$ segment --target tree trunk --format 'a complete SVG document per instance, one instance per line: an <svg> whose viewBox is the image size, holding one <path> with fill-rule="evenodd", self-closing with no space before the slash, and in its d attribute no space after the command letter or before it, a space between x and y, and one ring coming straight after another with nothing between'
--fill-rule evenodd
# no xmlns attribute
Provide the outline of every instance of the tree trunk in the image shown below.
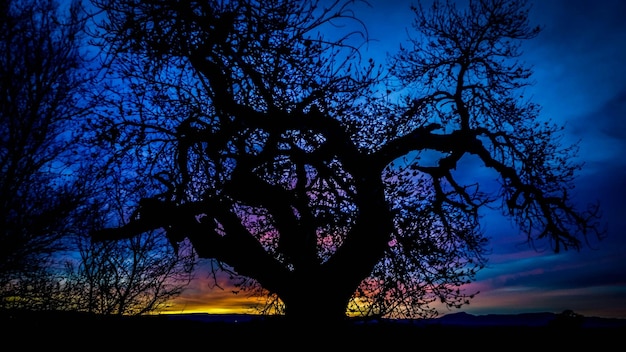
<svg viewBox="0 0 626 352"><path fill-rule="evenodd" d="M346 313L348 303L352 295L353 291L340 286L333 285L327 280L319 280L309 278L307 279L298 279L299 283L283 287L285 289L278 294L285 305L285 317L288 321L299 322L316 322L325 324L346 322L347 318Z"/></svg>
<svg viewBox="0 0 626 352"><path fill-rule="evenodd" d="M346 311L349 297L346 299L333 294L334 292L319 294L319 292L309 292L307 293L303 292L299 295L297 294L290 299L283 299L285 306L285 316L289 321L298 322L306 322L317 323L326 325L343 323L347 320Z"/></svg>

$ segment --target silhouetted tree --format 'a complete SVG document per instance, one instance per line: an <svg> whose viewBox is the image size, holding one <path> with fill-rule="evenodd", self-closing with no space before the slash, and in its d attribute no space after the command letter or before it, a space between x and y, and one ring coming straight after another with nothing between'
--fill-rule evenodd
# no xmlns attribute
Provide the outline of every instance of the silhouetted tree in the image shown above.
<svg viewBox="0 0 626 352"><path fill-rule="evenodd" d="M531 71L515 61L520 41L534 37L538 30L528 26L526 2L498 0L471 1L465 11L436 1L428 13L417 7L415 29L425 37L410 41L412 47L400 50L389 69L400 86L391 90L404 98L394 103L388 95L377 91L383 81L373 60L361 63L358 48L366 32L346 2L288 1L222 1L94 0L94 4L106 11L99 42L112 56L107 111L96 126L141 181L151 193L139 200L130 222L95 232L97 240L122 239L161 227L174 244L187 238L201 257L216 259L244 277L251 278L280 305L277 311L294 318L342 319L347 314L420 316L433 314L432 304L435 300L457 308L473 296L461 290L484 264L485 239L479 226L480 210L488 205L500 207L526 231L529 239L547 239L556 250L580 247L582 236L599 235L597 206L578 213L569 200L576 165L571 162L576 148L559 146L558 128L538 120L536 106L519 98ZM492 194L480 189L464 171L477 161L502 181L500 191ZM345 24L346 33L338 31L336 24Z"/></svg>
<svg viewBox="0 0 626 352"><path fill-rule="evenodd" d="M190 277L194 252L179 256L156 235L146 234L130 241L107 244L92 244L88 234L92 228L105 226L107 214L116 209L115 204L102 204L101 200L124 202L123 194L119 194L111 180L119 170L108 166L87 124L92 113L92 103L97 100L98 91L92 84L98 73L96 62L89 60L84 31L89 17L78 1L60 3L50 0L29 0L25 1L3 1L0 10L0 175L0 307L9 309L90 311L100 313L134 314L155 310L180 292Z"/></svg>
<svg viewBox="0 0 626 352"><path fill-rule="evenodd" d="M16 303L47 306L45 296L38 288L54 285L55 277L47 270L51 264L52 254L63 248L62 237L73 228L70 219L87 198L86 189L77 173L80 158L70 148L77 139L72 124L85 115L85 107L78 94L87 77L78 71L84 61L79 51L84 20L79 13L78 2L73 2L61 11L55 1L28 1L3 1L0 10L0 111L0 254L0 305ZM8 302L18 294L19 300ZM44 279L44 273L52 275ZM42 283L49 278L48 284Z"/></svg>

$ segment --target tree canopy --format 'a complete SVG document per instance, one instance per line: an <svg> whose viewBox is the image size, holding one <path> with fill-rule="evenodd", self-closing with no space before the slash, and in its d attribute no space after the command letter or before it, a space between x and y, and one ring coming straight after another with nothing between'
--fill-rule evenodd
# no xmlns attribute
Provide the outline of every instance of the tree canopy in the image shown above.
<svg viewBox="0 0 626 352"><path fill-rule="evenodd" d="M54 1L3 1L0 10L0 92L0 221L0 305L4 306L6 297L13 297L19 290L24 301L29 301L30 293L26 288L35 285L33 277L47 271L51 255L65 246L61 240L64 235L75 230L78 223L64 220L78 215L79 207L89 197L88 188L78 174L78 167L72 176L71 165L80 164L80 157L72 153L71 146L77 140L71 125L85 115L86 107L78 98L87 76L79 74L77 68L82 66L84 58L80 54L80 36L85 20L79 13L75 3L71 4L67 13L61 13ZM37 301L45 306L45 300L38 296Z"/></svg>
<svg viewBox="0 0 626 352"><path fill-rule="evenodd" d="M165 239L156 232L143 234L130 240L107 243L91 243L89 235L91 229L102 227L107 216L123 207L126 197L115 185L122 179L115 177L117 171L100 152L97 141L89 129L89 122L94 113L99 91L98 86L99 62L95 61L86 40L89 17L80 1L31 0L9 1L0 4L0 132L0 287L0 310L69 310L107 314L141 314L155 310L177 295L188 282L194 258L183 255L176 255ZM124 183L124 191L130 191L129 185Z"/></svg>
<svg viewBox="0 0 626 352"><path fill-rule="evenodd" d="M273 311L295 317L341 319L347 314L394 317L432 316L434 300L458 308L474 295L462 289L484 265L487 240L480 227L481 209L494 206L515 221L530 240L547 240L555 250L579 249L585 236L602 236L597 205L576 210L570 198L577 165L572 162L577 147L560 145L561 127L538 118L539 107L522 97L532 73L519 59L521 41L535 37L540 29L529 26L526 0L471 0L466 8L457 8L454 3L434 1L431 8L415 7L414 36L391 58L389 66L379 66L372 60L361 60L359 45L367 41L367 27L362 27L352 1L226 1L94 0L94 4L105 11L99 30L101 47L112 56L104 111L94 127L137 184L143 184L132 213L93 235L96 240L117 240L162 227L173 244L189 240L199 257L215 259L243 277L252 278L276 304ZM484 190L466 174L468 163L479 163L491 171L501 187L495 193ZM337 23L353 23L342 34Z"/></svg>

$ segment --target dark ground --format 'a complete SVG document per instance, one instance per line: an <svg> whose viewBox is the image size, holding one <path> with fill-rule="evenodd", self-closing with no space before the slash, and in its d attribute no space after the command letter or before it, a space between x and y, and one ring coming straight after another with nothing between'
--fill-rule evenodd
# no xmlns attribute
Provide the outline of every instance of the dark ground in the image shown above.
<svg viewBox="0 0 626 352"><path fill-rule="evenodd" d="M417 325L404 322L392 322L364 323L352 322L336 325L288 322L281 319L249 319L243 322L205 321L190 319L172 319L165 316L121 317L106 317L80 313L26 312L5 312L0 315L1 330L0 335L4 346L12 346L13 350L48 349L53 348L60 351L113 349L117 351L158 351L177 350L181 348L207 351L216 349L234 351L253 349L261 351L268 348L281 351L320 350L385 350L398 349L416 351L424 347L442 349L446 351L456 349L484 351L526 348L590 349L594 350L613 349L623 349L626 342L626 324L604 327L586 327L568 322L543 326L461 326L438 324Z"/></svg>

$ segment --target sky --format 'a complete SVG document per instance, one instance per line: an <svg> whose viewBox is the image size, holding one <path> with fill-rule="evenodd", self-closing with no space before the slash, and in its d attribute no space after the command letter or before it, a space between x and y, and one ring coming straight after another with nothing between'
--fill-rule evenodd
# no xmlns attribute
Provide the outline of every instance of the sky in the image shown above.
<svg viewBox="0 0 626 352"><path fill-rule="evenodd" d="M483 221L485 233L491 240L487 267L478 273L476 280L468 287L468 291L481 291L469 304L455 310L441 309L440 314L463 312L478 315L573 311L581 315L614 318L626 318L626 160L626 40L626 0L534 0L530 15L531 24L544 27L538 37L524 44L522 60L534 67L533 86L525 90L533 102L542 106L541 115L565 126L565 143L580 141L579 157L586 163L577 178L574 199L582 206L599 200L607 228L607 237L601 241L593 241L580 250L554 253L546 246L530 247L518 230L502 217L489 214ZM355 7L356 15L364 21L373 40L366 50L383 62L386 53L394 53L405 38L414 14L408 9L412 1L370 0L371 7L360 5ZM171 313L209 312L214 313L251 313L248 308L257 302L241 293L235 296L227 281L221 282L223 289L213 288L200 269L196 279L186 291L173 302Z"/></svg>

